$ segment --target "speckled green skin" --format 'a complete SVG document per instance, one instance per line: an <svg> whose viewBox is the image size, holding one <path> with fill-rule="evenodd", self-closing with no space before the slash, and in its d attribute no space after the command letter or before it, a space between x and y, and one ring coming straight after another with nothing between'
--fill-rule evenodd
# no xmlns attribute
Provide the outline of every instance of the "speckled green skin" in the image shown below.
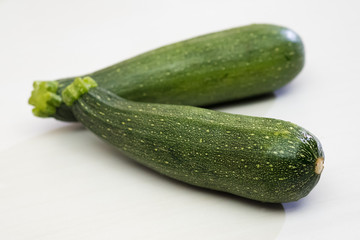
<svg viewBox="0 0 360 240"><path fill-rule="evenodd" d="M244 98L273 91L281 87L293 79L302 70L304 63L304 51L303 44L299 36L293 31L283 27L272 25L260 24L235 28L198 37L159 48L93 73L85 75L94 78L100 86L111 91L116 94L130 100L149 102L202 106ZM66 105L62 103L54 117L61 120L74 121L73 115ZM59 80L59 96L62 91L74 78Z"/></svg>
<svg viewBox="0 0 360 240"><path fill-rule="evenodd" d="M156 171L168 176L193 185L225 192L264 202L288 202L297 200L307 195L318 182L320 175L315 173L315 160L324 155L319 141L310 133L304 129L292 123L273 119L231 114L188 106L159 104L141 103L126 100L100 88L94 88L78 99L72 107L75 117L85 126L100 137L115 146L128 156Z"/></svg>

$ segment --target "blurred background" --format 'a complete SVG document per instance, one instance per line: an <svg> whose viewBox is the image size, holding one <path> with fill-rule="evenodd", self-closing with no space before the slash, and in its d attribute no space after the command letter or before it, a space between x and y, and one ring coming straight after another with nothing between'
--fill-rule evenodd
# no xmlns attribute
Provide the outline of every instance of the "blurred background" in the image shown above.
<svg viewBox="0 0 360 240"><path fill-rule="evenodd" d="M56 1L34 0L0 0L0 106L2 111L0 121L0 239L241 239L335 239L340 238L355 239L359 236L360 190L357 186L360 167L358 147L360 130L359 89L360 22L359 1L354 0L312 1L258 0L228 1L206 0L159 1L71 0ZM286 26L297 32L304 40L306 55L305 68L292 82L270 96L216 106L219 111L284 119L303 126L319 138L325 150L325 168L319 184L307 197L295 203L279 204L263 204L224 194L198 189L163 177L131 161L76 124L59 122L53 119L40 119L33 116L28 101L34 80L52 80L91 72L161 46L207 33L250 24L253 23L268 23Z"/></svg>

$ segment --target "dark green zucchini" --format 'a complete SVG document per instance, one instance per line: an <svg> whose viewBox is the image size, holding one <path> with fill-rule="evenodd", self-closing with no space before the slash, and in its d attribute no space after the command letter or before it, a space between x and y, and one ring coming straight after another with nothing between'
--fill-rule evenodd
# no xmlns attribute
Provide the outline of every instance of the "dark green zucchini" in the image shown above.
<svg viewBox="0 0 360 240"><path fill-rule="evenodd" d="M280 88L294 78L300 71L304 64L304 50L302 41L296 33L285 27L263 24L256 24L205 35L159 48L93 73L85 75L94 78L102 88L110 90L114 93L127 99L137 101L202 106L249 97L270 92ZM68 107L59 100L62 90L75 79L73 77L51 82L36 82L29 103L35 106L33 111L36 116L45 117L54 117L61 120L74 121L74 116Z"/></svg>
<svg viewBox="0 0 360 240"><path fill-rule="evenodd" d="M136 160L146 166L170 177L197 186L230 193L254 200L277 203L295 201L307 195L318 182L323 168L324 157L321 145L317 138L306 130L292 123L280 120L231 114L189 106L134 102L122 98L96 85L91 78L79 79L78 78L63 91L63 100L70 105L77 120L101 138L115 146L128 156Z"/></svg>

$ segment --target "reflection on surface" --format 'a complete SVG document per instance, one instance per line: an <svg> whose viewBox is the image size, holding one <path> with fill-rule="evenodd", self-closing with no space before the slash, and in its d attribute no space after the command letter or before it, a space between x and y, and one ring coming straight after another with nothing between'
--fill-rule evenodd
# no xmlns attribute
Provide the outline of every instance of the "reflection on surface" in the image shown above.
<svg viewBox="0 0 360 240"><path fill-rule="evenodd" d="M0 153L0 235L7 238L16 236L28 239L99 239L167 239L275 239L281 229L285 219L284 209L281 204L263 204L228 194L193 187L160 175L123 156L122 154L81 127L77 124L48 133Z"/></svg>

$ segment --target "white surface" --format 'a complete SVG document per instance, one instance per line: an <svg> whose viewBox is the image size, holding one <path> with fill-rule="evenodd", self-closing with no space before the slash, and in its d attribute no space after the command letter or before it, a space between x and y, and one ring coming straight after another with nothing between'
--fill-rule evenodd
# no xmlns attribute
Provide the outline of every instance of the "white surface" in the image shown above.
<svg viewBox="0 0 360 240"><path fill-rule="evenodd" d="M360 190L359 185L360 156L358 150L360 129L359 86L360 26L359 1L183 1L69 1L47 1L43 0L21 1L0 1L0 103L2 113L0 127L0 239L14 240L23 239L218 239L359 239ZM249 102L221 106L216 110L285 119L303 126L318 136L322 143L326 154L325 168L320 182L307 198L294 203L271 205L257 203L232 196L199 189L163 177L129 160L76 124L68 124L49 119L34 118L27 103L33 80L50 80L93 71L159 46L198 35L251 23L273 23L290 27L300 34L306 46L306 67L295 80L271 97Z"/></svg>

